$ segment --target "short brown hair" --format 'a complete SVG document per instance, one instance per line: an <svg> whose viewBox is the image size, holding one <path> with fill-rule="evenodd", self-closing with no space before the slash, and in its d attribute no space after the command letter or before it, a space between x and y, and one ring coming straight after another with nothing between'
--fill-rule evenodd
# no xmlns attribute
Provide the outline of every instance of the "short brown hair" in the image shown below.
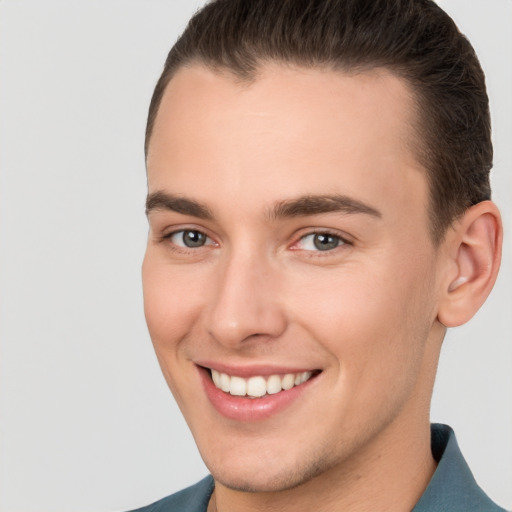
<svg viewBox="0 0 512 512"><path fill-rule="evenodd" d="M349 72L381 67L406 80L416 95L417 102L416 151L419 162L426 168L430 189L430 212L432 236L435 242L441 241L447 227L471 205L490 198L489 174L493 158L488 100L483 72L471 44L459 31L452 19L431 0L213 0L193 16L184 32L170 51L150 104L145 141L146 156L156 115L166 87L176 71L183 66L199 63L214 70L230 70L239 80L250 81L256 79L258 70L265 62L286 63L306 67L318 67Z"/></svg>

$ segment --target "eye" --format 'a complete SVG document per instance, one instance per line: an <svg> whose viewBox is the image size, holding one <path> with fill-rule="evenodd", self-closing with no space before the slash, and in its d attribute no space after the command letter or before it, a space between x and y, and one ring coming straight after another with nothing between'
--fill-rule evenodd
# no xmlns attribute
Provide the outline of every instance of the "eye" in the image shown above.
<svg viewBox="0 0 512 512"><path fill-rule="evenodd" d="M213 242L207 235L200 231L196 230L180 230L172 233L165 237L169 240L175 245L179 247L188 248L198 248L202 247L206 245L212 245Z"/></svg>
<svg viewBox="0 0 512 512"><path fill-rule="evenodd" d="M330 233L311 233L302 237L297 244L298 249L309 251L330 251L346 243L341 237Z"/></svg>

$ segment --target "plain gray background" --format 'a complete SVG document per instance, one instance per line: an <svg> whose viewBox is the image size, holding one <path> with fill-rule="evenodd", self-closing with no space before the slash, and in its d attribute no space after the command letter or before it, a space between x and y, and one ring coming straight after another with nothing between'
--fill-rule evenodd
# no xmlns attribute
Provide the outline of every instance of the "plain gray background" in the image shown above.
<svg viewBox="0 0 512 512"><path fill-rule="evenodd" d="M140 268L147 230L144 214L145 186L143 140L146 111L153 88L168 50L200 1L96 0L80 1L0 0L0 511L5 512L43 512L118 511L146 504L199 479L206 473L187 428L161 376L147 334L142 311ZM434 397L432 420L451 424L478 481L498 503L512 508L512 101L512 2L508 0L445 0L440 2L473 42L487 75L491 100L496 157L493 179L496 200L503 212L506 233L503 269L496 287L487 304L471 323L448 334Z"/></svg>

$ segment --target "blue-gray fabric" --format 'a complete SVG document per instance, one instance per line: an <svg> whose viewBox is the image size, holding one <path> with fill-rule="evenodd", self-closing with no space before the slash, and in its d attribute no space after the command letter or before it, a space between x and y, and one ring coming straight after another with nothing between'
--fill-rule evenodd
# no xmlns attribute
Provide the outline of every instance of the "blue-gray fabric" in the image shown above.
<svg viewBox="0 0 512 512"><path fill-rule="evenodd" d="M452 429L445 425L433 424L431 429L432 441L432 453L438 464L437 468L427 488L412 512L507 512L493 503L477 484L470 470L461 453ZM214 482L212 477L208 476L196 484L143 508L131 512L206 512L209 500L214 488Z"/></svg>
<svg viewBox="0 0 512 512"><path fill-rule="evenodd" d="M413 510L415 512L505 512L505 510L494 503L477 484L460 450L453 430L446 425L434 424L431 429L432 442L431 442L433 455L438 464L437 468L426 490Z"/></svg>

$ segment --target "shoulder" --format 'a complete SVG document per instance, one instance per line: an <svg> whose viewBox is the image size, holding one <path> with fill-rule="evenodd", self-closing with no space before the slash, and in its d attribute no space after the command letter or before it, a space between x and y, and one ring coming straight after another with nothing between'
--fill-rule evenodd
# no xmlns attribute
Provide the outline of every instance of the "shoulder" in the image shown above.
<svg viewBox="0 0 512 512"><path fill-rule="evenodd" d="M214 488L214 482L212 477L208 476L196 484L164 498L150 505L131 511L132 512L206 512L209 500Z"/></svg>
<svg viewBox="0 0 512 512"><path fill-rule="evenodd" d="M494 503L477 484L466 462L463 457L452 429L445 425L433 424L432 429L432 454L439 464L426 490L413 511L414 512L507 512Z"/></svg>

